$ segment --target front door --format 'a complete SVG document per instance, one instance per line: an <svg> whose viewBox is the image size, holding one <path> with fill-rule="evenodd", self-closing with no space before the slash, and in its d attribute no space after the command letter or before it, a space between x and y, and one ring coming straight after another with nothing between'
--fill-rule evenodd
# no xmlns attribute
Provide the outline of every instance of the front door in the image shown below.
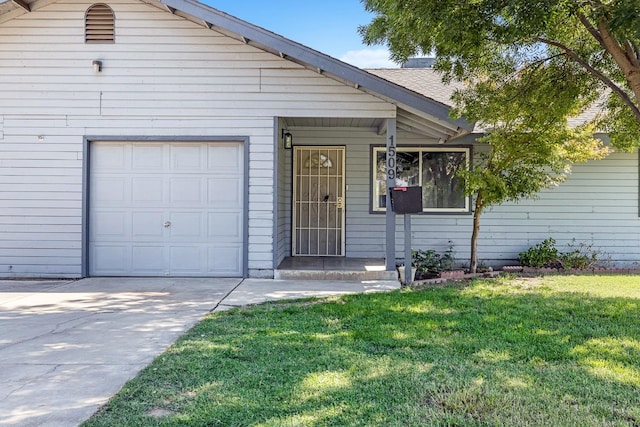
<svg viewBox="0 0 640 427"><path fill-rule="evenodd" d="M344 177L345 161L345 147L296 146L294 150L293 171L293 234L292 255L297 256L344 256L345 248L344 230L345 220L345 181Z"/></svg>

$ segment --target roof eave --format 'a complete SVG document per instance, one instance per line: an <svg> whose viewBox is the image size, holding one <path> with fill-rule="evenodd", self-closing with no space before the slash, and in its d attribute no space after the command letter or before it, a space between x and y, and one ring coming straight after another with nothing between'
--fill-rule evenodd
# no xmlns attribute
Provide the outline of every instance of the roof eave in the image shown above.
<svg viewBox="0 0 640 427"><path fill-rule="evenodd" d="M237 35L239 39L268 51L274 52L283 57L348 83L364 91L378 96L401 107L411 109L432 117L441 124L445 125L455 133L462 133L473 130L473 125L463 118L455 119L449 118L450 107L444 104L339 60L262 28L254 25L194 0L142 0L151 3L161 4L172 13L178 11L202 21L209 28L222 30ZM0 0L0 4L11 4L14 13L26 13L34 9L32 0ZM44 0L42 4L47 4L55 0Z"/></svg>
<svg viewBox="0 0 640 427"><path fill-rule="evenodd" d="M409 106L440 120L449 123L454 127L469 131L473 130L473 124L462 118L454 120L449 117L450 107L445 105L351 65L257 26L193 0L158 0L172 9L179 10L204 21L213 29L217 27L238 35L245 41L264 46L278 52L280 56L293 58L320 71L329 73L341 79L351 82L354 86L371 91L405 105Z"/></svg>

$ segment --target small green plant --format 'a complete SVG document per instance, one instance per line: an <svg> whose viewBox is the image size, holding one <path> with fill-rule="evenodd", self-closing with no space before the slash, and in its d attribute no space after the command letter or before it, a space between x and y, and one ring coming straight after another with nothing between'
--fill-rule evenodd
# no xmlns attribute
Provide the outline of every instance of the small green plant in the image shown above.
<svg viewBox="0 0 640 427"><path fill-rule="evenodd" d="M448 249L442 254L439 253L432 249L422 250L423 249L412 250L413 267L414 267L419 275L436 275L443 271L449 271L453 269L455 262L455 254L452 240L449 243Z"/></svg>
<svg viewBox="0 0 640 427"><path fill-rule="evenodd" d="M524 266L538 268L555 266L558 262L559 253L556 247L556 240L550 237L520 253L518 257L520 264Z"/></svg>
<svg viewBox="0 0 640 427"><path fill-rule="evenodd" d="M430 249L426 250L418 249L416 250L412 250L413 267L419 272L424 273L440 273L440 255L434 250Z"/></svg>
<svg viewBox="0 0 640 427"><path fill-rule="evenodd" d="M477 267L476 272L479 273L485 273L493 271L493 268L485 263L484 261L479 261Z"/></svg>
<svg viewBox="0 0 640 427"><path fill-rule="evenodd" d="M455 262L455 254L453 242L449 239L447 249L444 253L441 258L441 266L444 271L449 271L453 270Z"/></svg>
<svg viewBox="0 0 640 427"><path fill-rule="evenodd" d="M599 260L600 253L594 250L593 249L592 244L587 244L583 242L576 245L575 239L568 245L569 251L560 254L559 261L563 269L576 269L580 270L591 269L595 267Z"/></svg>

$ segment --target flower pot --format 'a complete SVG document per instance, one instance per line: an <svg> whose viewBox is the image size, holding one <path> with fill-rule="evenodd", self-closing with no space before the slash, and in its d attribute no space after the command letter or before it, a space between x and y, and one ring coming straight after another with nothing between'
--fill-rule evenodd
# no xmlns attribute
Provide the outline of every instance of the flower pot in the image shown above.
<svg viewBox="0 0 640 427"><path fill-rule="evenodd" d="M405 285L405 267L406 266L402 265L397 267L397 268L399 275L399 280L402 285ZM412 268L412 282L414 282L416 277L416 271L418 271L414 268Z"/></svg>

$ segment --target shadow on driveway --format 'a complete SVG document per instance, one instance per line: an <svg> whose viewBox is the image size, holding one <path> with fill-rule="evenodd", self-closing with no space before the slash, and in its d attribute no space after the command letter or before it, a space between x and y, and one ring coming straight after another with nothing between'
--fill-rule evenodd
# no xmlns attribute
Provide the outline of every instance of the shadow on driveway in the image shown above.
<svg viewBox="0 0 640 427"><path fill-rule="evenodd" d="M40 426L74 426L88 418L129 380L170 345L189 328L220 303L222 299L240 283L241 279L92 278L76 281L0 281L0 323L2 327L0 338L0 425Z"/></svg>

